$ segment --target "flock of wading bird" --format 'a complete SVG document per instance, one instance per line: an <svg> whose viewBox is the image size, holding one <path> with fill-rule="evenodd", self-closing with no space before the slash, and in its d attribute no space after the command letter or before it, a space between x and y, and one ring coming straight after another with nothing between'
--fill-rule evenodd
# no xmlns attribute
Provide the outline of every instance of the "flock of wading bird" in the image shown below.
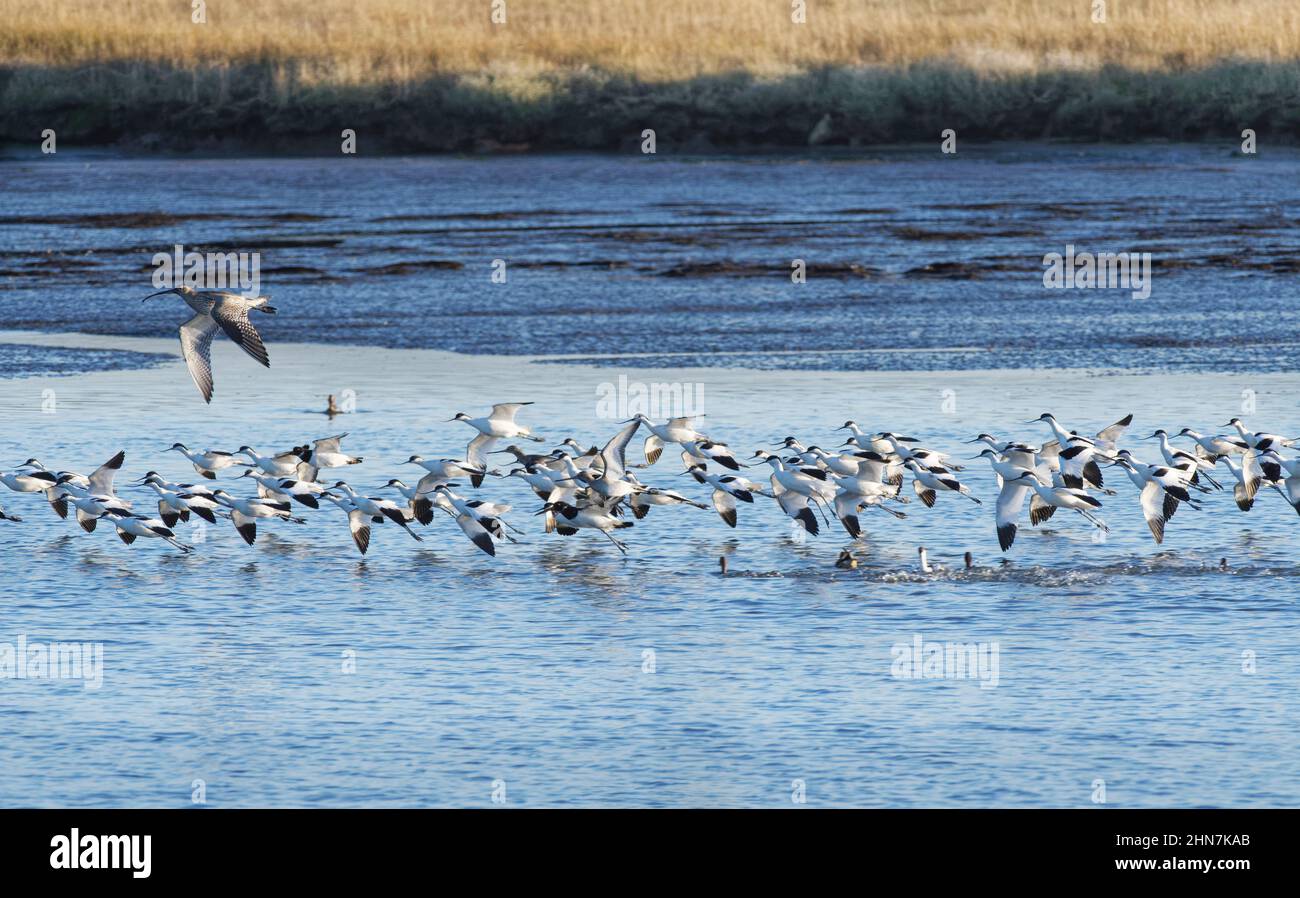
<svg viewBox="0 0 1300 898"><path fill-rule="evenodd" d="M159 538L189 553L172 528L193 515L215 524L219 516L228 518L248 545L256 541L258 522L307 523L294 512L330 503L345 513L357 550L367 552L373 525L392 523L418 542L424 539L412 525L430 525L440 511L453 518L472 543L489 555L520 530L504 520L512 505L468 498L455 491L465 479L477 490L489 477L521 479L539 498L546 531L570 537L582 530L595 530L625 554L627 546L614 532L631 527L657 506L710 507L679 491L644 484L633 471L653 467L669 444L680 448L684 474L711 491L712 506L728 527L736 527L739 508L762 497L774 500L796 528L816 536L833 514L854 541L863 534L859 515L869 510L903 518L904 481L910 477L914 494L928 508L948 494L981 503L957 474L965 469L944 453L894 432L868 433L851 420L838 428L851 434L837 453L787 437L772 451L759 449L744 463L725 445L694 429L697 418L674 418L660 425L641 415L629 419L605 446L585 448L570 437L549 452L528 453L515 444L496 450L499 440L544 441L515 418L528 403L501 403L483 418L460 413L452 418L477 430L463 458L407 458L426 473L412 486L394 477L383 486L399 498L365 496L327 471L363 463L340 448L343 435L321 439L269 456L243 445L236 453L171 445L208 481L236 468L257 487L255 496L241 497L200 484L171 482L151 470L135 482L156 494L158 517L136 513L132 502L117 495L113 482L125 459L122 451L90 475L50 469L32 457L15 473L0 473L0 482L18 493L41 493L61 518L72 508L82 529L92 533L100 520L108 521L128 546L140 538ZM1078 513L1090 526L1106 531L1098 495L1115 496L1102 477L1104 468L1120 468L1137 490L1141 511L1157 544L1163 541L1166 524L1183 505L1199 510L1206 495L1225 488L1215 476L1221 465L1230 475L1237 507L1249 512L1262 488L1274 489L1300 513L1300 460L1282 454L1298 440L1250 430L1236 417L1226 424L1235 432L1206 435L1186 427L1173 436L1160 429L1140 439L1156 441L1163 462L1148 465L1120 443L1133 419L1130 415L1090 437L1066 428L1049 413L1026 424L1044 424L1053 439L1041 445L1002 440L984 432L968 442L986 446L970 460L987 459L997 480L996 534L1004 553L1013 545L1027 498L1031 525L1040 525L1061 508ZM630 464L626 452L641 426L646 428L642 463ZM490 467L488 455L510 454L518 465L506 472ZM765 482L745 477L742 468L771 467ZM844 550L837 565L857 566L850 550ZM1188 450L1173 445L1176 438L1186 438ZM0 509L0 520L21 521Z"/></svg>

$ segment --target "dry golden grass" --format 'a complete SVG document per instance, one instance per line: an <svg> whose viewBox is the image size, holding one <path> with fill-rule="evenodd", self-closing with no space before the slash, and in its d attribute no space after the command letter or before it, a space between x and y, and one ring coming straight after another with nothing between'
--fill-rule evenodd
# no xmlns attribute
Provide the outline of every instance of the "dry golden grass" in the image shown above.
<svg viewBox="0 0 1300 898"><path fill-rule="evenodd" d="M406 83L433 75L493 75L527 81L537 76L594 70L653 82L735 71L777 76L823 67L898 66L920 61L945 61L985 73L1096 69L1111 63L1138 70L1192 68L1227 60L1286 61L1300 59L1300 4L1292 0L1107 0L1107 23L1093 24L1089 0L807 0L807 25L792 24L789 0L506 0L508 20L504 26L490 22L490 0L207 0L207 24L193 25L189 0L0 0L0 66L81 67L112 63L159 64L173 70L258 64L275 66L288 85L345 86Z"/></svg>
<svg viewBox="0 0 1300 898"><path fill-rule="evenodd" d="M190 0L0 0L0 140L28 141L48 127L73 142L185 148L244 142L265 146L325 147L345 126L365 134L370 148L447 151L499 146L553 149L625 148L650 124L669 146L738 148L803 145L818 122L831 144L852 145L931 139L948 126L976 139L1185 139L1257 129L1271 139L1300 140L1300 4L1293 0L1106 0L1106 23L1092 22L1093 0L807 0L807 24L792 23L790 0L506 0L507 23L492 24L492 0L206 0L207 24L192 24Z"/></svg>

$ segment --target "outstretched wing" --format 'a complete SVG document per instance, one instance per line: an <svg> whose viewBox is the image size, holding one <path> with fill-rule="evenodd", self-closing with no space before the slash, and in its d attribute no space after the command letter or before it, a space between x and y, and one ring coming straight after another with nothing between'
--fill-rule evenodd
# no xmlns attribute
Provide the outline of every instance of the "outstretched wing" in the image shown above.
<svg viewBox="0 0 1300 898"><path fill-rule="evenodd" d="M231 340L253 358L264 366L269 367L269 357L260 335L248 320L248 307L224 302L218 302L213 305L211 316Z"/></svg>
<svg viewBox="0 0 1300 898"><path fill-rule="evenodd" d="M616 434L605 446L601 452L604 475L607 480L621 479L626 470L625 451L632 437L640 425L640 419L635 419Z"/></svg>
<svg viewBox="0 0 1300 898"><path fill-rule="evenodd" d="M1160 484L1154 481L1149 481L1143 487L1140 493L1140 502L1145 519L1157 545L1162 544L1166 522L1164 508L1166 501L1166 495Z"/></svg>
<svg viewBox="0 0 1300 898"><path fill-rule="evenodd" d="M1011 481L1003 484L996 505L996 525L1000 546L1005 553L1013 543L1018 527L1018 518L1022 511L1025 498L1032 489L1027 484Z"/></svg>
<svg viewBox="0 0 1300 898"><path fill-rule="evenodd" d="M182 350L190 375L206 401L210 403L213 391L213 382L211 372L210 349L213 338L218 329L217 322L207 313L199 313L181 325L179 332Z"/></svg>
<svg viewBox="0 0 1300 898"><path fill-rule="evenodd" d="M468 443L466 454L466 463L482 471L487 471L487 463L486 454L497 443L497 438L484 434L480 434Z"/></svg>
<svg viewBox="0 0 1300 898"><path fill-rule="evenodd" d="M652 465L656 463L662 452L664 444L657 436L652 433L646 440L644 446L644 454L647 465Z"/></svg>
<svg viewBox="0 0 1300 898"><path fill-rule="evenodd" d="M361 554L365 554L369 545L371 533L369 517L362 511L354 508L348 512L350 530L355 543Z"/></svg>
<svg viewBox="0 0 1300 898"><path fill-rule="evenodd" d="M519 409L525 406L533 404L532 402L522 402L518 403L500 403L493 406L489 419L506 422L513 422Z"/></svg>
<svg viewBox="0 0 1300 898"><path fill-rule="evenodd" d="M1133 416L1131 413L1096 434L1098 440L1109 444L1106 448L1114 449L1116 444L1123 433L1132 422Z"/></svg>
<svg viewBox="0 0 1300 898"><path fill-rule="evenodd" d="M95 470L88 478L90 494L97 496L114 496L114 478L117 471L121 468L124 461L124 451L119 451L116 455Z"/></svg>
<svg viewBox="0 0 1300 898"><path fill-rule="evenodd" d="M316 440L312 443L317 452L335 452L340 451L340 441L349 434L345 433L330 437Z"/></svg>

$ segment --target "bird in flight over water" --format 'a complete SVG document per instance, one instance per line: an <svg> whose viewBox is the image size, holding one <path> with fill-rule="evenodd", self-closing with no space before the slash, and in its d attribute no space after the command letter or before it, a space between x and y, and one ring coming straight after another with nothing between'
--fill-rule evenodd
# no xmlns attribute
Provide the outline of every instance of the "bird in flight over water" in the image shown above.
<svg viewBox="0 0 1300 898"><path fill-rule="evenodd" d="M189 286L180 286L148 295L143 301L167 294L177 294L195 311L195 315L180 326L179 333L183 354L190 373L206 402L210 403L213 392L210 352L212 341L219 329L252 358L269 368L269 357L260 335L249 321L249 311L254 310L273 315L277 310L268 304L268 296L248 297L234 293L215 291L201 291Z"/></svg>

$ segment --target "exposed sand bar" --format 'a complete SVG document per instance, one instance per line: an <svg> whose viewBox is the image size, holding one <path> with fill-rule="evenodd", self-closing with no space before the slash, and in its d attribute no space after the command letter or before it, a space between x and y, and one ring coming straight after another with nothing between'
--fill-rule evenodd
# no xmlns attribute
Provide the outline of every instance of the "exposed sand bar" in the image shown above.
<svg viewBox="0 0 1300 898"><path fill-rule="evenodd" d="M638 368L634 356L601 367L554 361L539 365L535 356L469 356L443 351L284 343L269 346L273 368L264 370L222 340L214 344L215 399L204 406L181 361L176 340L0 330L0 342L176 354L176 362L149 369L107 371L61 377L0 380L0 405L7 423L0 442L39 449L41 432L64 433L76 443L95 443L94 430L157 442L204 441L301 439L305 428L365 432L364 440L415 450L432 440L450 452L462 447L469 429L442 423L459 410L476 411L496 401L529 400L538 403L530 417L536 431L546 436L592 438L611 432L613 422L597 418L598 387L605 382L701 384L710 431L741 446L778 439L789 432L825 432L853 416L865 426L912 430L943 441L969 437L982 430L1026 432L1021 422L1049 410L1079 425L1103 424L1132 410L1139 418L1134 428L1180 425L1216 427L1235 414L1288 433L1300 425L1295 399L1295 374L1148 374L1079 370L992 370L920 372L764 371L729 368ZM323 414L328 393L339 394L354 391L358 413L329 423ZM42 413L41 395L47 389L56 391L56 413ZM1256 414L1243 413L1243 402L1253 396ZM105 446L87 447L88 457L98 456Z"/></svg>

